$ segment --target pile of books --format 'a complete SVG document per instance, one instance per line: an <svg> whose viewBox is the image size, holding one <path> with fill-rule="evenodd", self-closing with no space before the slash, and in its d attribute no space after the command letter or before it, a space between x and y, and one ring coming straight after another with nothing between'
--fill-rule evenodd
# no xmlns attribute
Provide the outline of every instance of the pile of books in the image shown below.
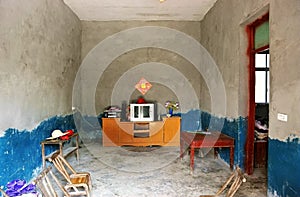
<svg viewBox="0 0 300 197"><path fill-rule="evenodd" d="M115 106L111 106L109 107L106 109L105 109L104 113L104 117L111 118L119 118L121 113L121 109L119 107Z"/></svg>

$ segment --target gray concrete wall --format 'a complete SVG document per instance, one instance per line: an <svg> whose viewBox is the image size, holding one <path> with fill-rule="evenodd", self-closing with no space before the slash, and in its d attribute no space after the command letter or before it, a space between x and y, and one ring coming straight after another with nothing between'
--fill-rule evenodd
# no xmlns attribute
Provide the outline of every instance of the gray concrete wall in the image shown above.
<svg viewBox="0 0 300 197"><path fill-rule="evenodd" d="M270 95L268 157L268 196L300 196L300 187L298 179L300 170L299 165L299 137L300 123L298 119L300 112L299 104L300 100L300 71L299 66L300 62L299 57L300 50L299 46L300 42L299 36L300 26L300 1L296 0L280 1L282 0L259 1L255 0L247 1L223 0L219 0L206 16L201 23L201 42L209 51L217 63L219 67L226 85L227 101L227 116L247 116L248 80L248 58L246 54L248 38L244 28L252 22L257 19L269 10L270 32ZM277 119L278 113L283 113L289 117L286 123ZM208 102L204 107L208 110L210 105Z"/></svg>
<svg viewBox="0 0 300 197"><path fill-rule="evenodd" d="M267 0L259 0L243 1L243 2L231 0L219 0L201 22L201 43L209 52L218 65L223 78L226 89L227 103L226 107L227 111L225 116L230 117L247 116L248 81L247 79L248 75L247 40L247 36L245 30L246 24L248 23L258 15L266 10ZM201 100L205 102L202 109L210 111L211 104L209 99L207 99L208 93L203 92Z"/></svg>
<svg viewBox="0 0 300 197"><path fill-rule="evenodd" d="M186 84L191 84L198 101L201 92L200 85L204 81L201 75L196 69L193 64L179 54L164 49L151 47L147 47L131 50L122 54L113 60L104 71L102 76L99 79L95 95L95 106L97 114L101 113L106 106L113 105L121 105L122 99L119 99L121 92L114 92L118 87L118 81L122 80L121 89L131 89L129 92L129 98L124 100L128 103L132 100L137 98L142 94L134 90L134 84L138 82L141 77L146 77L144 78L153 84L152 88L145 95L146 100L158 101L161 113L165 113L164 104L166 100L179 100L180 95L190 93L184 88ZM94 22L82 21L82 61L84 61L89 52L96 47L104 40L122 31L133 28L146 26L167 27L180 31L198 41L200 40L200 22L180 22L170 21L148 22L134 21ZM177 69L176 73L186 78L186 81L170 73L170 69ZM112 53L120 46L109 46L108 50ZM183 91L175 91L166 85L171 81L174 85L174 89ZM96 54L101 58L105 58L102 53ZM136 70L144 66L150 69ZM136 75L128 77L133 71ZM178 42L174 38L172 42ZM199 109L199 105L193 107ZM99 65L100 68L106 65ZM126 84L131 84L131 86L126 86Z"/></svg>
<svg viewBox="0 0 300 197"><path fill-rule="evenodd" d="M300 61L299 57L300 51L300 39L299 35L300 29L300 1L296 0L289 0L285 2L278 0L272 0L270 6L270 59L271 90L270 101L270 137L284 140L288 137L293 135L300 136L300 123L299 119L300 109ZM279 121L277 118L277 113L282 113L288 115L288 121L286 122Z"/></svg>
<svg viewBox="0 0 300 197"><path fill-rule="evenodd" d="M33 0L29 1L3 0L0 3L0 50L0 107L1 111L0 118L0 135L3 135L3 131L9 128L16 128L22 130L29 130L35 127L43 120L52 116L69 113L71 112L72 94L73 83L80 61L80 48L81 28L79 20L61 0Z"/></svg>
<svg viewBox="0 0 300 197"><path fill-rule="evenodd" d="M270 1L270 6L268 5L269 1L246 1L241 4L234 1L224 1L220 0L206 16L201 23L201 43L206 47L217 63L222 74L226 86L227 100L227 116L247 116L248 80L248 65L246 52L247 50L247 36L245 30L245 26L263 14L265 10L270 9L270 61L271 65L270 72L271 76L270 105L270 137L283 140L291 134L299 135L300 123L297 116L299 112L298 102L300 97L299 88L299 78L300 74L299 63L297 56L299 52L299 39L298 32L300 27L299 23L299 1L290 0L285 3L282 1ZM288 122L284 122L277 120L277 113L283 113L288 115ZM209 109L210 103L203 105L204 109ZM201 99L204 101L210 101L207 99ZM284 18L282 13L285 14Z"/></svg>
<svg viewBox="0 0 300 197"><path fill-rule="evenodd" d="M284 1L276 0L272 0L270 4L270 81L271 85L270 96L270 108L269 112L270 122L269 147L268 180L269 187L268 192L269 196L300 196L300 184L297 177L300 177L300 167L299 165L300 159L299 155L300 151L300 145L299 141L300 133L300 125L299 118L300 110L299 106L300 100L300 62L299 58L300 50L299 46L300 42L299 36L300 26L300 0L294 0ZM286 114L288 118L286 122L278 120L277 116L279 113Z"/></svg>

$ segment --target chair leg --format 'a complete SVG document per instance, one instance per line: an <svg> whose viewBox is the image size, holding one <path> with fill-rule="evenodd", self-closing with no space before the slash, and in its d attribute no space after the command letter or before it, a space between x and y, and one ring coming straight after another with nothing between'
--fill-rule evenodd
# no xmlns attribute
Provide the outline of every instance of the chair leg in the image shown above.
<svg viewBox="0 0 300 197"><path fill-rule="evenodd" d="M3 196L4 197L9 197L5 192L5 191L0 188L0 192Z"/></svg>

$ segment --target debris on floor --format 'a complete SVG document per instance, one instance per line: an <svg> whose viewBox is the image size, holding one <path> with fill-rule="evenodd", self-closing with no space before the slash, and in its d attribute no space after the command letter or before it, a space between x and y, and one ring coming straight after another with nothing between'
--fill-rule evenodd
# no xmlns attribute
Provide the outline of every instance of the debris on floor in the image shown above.
<svg viewBox="0 0 300 197"><path fill-rule="evenodd" d="M94 143L82 145L80 152L80 163L72 156L68 158L71 164L79 171L87 171L91 173L93 186L92 191L94 197L133 197L137 196L142 197L178 197L197 196L205 194L215 194L232 173L228 165L219 159L214 159L213 153L209 152L204 156L200 154L195 156L195 169L193 174L191 175L189 167L189 158L187 155L181 160L179 157L179 147L104 147L100 144ZM240 187L235 196L244 197L262 197L267 196L266 175L263 169L259 169L263 172L246 177L248 181Z"/></svg>

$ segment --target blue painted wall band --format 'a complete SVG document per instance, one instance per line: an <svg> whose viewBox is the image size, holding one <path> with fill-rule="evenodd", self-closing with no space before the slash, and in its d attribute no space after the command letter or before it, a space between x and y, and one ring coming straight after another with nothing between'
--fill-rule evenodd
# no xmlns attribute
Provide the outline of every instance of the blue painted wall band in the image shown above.
<svg viewBox="0 0 300 197"><path fill-rule="evenodd" d="M11 128L7 129L4 136L0 138L1 169L0 174L0 186L5 186L7 182L16 179L24 179L28 181L32 179L35 171L42 167L40 142L49 137L54 129L59 129L63 131L70 129L76 130L73 115L56 116L44 121L40 123L38 127L30 131ZM276 194L280 196L300 196L300 183L298 179L300 176L300 147L298 138L293 138L283 142L275 139L269 139L268 172L268 192L272 194ZM187 113L178 114L182 119L181 130L189 130L214 129L214 125L218 125L223 121L223 127L221 132L235 138L235 155L234 162L244 169L244 162L245 154L244 149L246 141L247 131L247 118L240 117L235 119L222 118L214 116L209 113L198 110L192 110ZM98 117L85 117L83 122L79 123L83 130L92 130L101 134L101 119ZM220 157L229 164L229 150L224 149L220 149ZM54 147L46 150L46 154L51 152L57 147Z"/></svg>
<svg viewBox="0 0 300 197"><path fill-rule="evenodd" d="M26 130L20 130L12 128L6 129L4 137L0 138L0 158L1 163L0 178L0 186L4 186L10 181L17 179L23 179L27 181L31 180L33 177L35 172L40 168L42 164L41 147L40 142L51 136L52 130L59 129L65 131L69 129L73 129L76 131L75 125L73 119L73 115L69 115L65 116L56 116L48 119L42 122L34 129L30 131ZM56 150L56 147L51 147L46 149L46 154L48 154L54 150Z"/></svg>
<svg viewBox="0 0 300 197"><path fill-rule="evenodd" d="M277 196L300 196L300 183L299 179L300 175L300 144L299 138L288 139L286 142L280 141L276 139L269 139L268 156L268 192L270 196L275 194L275 192Z"/></svg>

